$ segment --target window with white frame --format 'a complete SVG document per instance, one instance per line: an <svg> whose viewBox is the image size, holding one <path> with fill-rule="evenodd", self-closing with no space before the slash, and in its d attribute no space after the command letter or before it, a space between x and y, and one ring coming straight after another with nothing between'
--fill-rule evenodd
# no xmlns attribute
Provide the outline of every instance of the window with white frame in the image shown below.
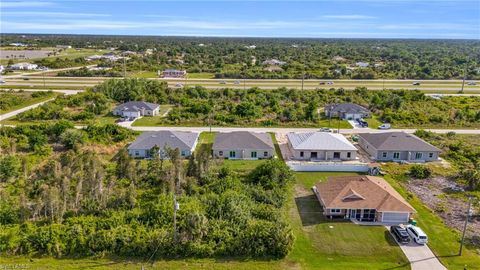
<svg viewBox="0 0 480 270"><path fill-rule="evenodd" d="M330 212L333 213L341 213L341 209L330 209Z"/></svg>
<svg viewBox="0 0 480 270"><path fill-rule="evenodd" d="M415 155L415 159L422 159L423 155L423 153L419 152L418 151Z"/></svg>
<svg viewBox="0 0 480 270"><path fill-rule="evenodd" d="M395 159L399 159L400 157L400 153L398 152L394 152L393 155L394 160Z"/></svg>
<svg viewBox="0 0 480 270"><path fill-rule="evenodd" d="M223 156L223 151L219 151L219 156Z"/></svg>
<svg viewBox="0 0 480 270"><path fill-rule="evenodd" d="M434 154L435 153L429 153L429 158L433 158Z"/></svg>
<svg viewBox="0 0 480 270"><path fill-rule="evenodd" d="M383 152L382 155L383 158L386 158L387 156L387 152Z"/></svg>

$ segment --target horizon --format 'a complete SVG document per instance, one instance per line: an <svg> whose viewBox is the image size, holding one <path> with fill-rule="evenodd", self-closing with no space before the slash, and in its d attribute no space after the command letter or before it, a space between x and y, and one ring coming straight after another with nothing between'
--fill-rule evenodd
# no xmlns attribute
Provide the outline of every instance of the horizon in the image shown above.
<svg viewBox="0 0 480 270"><path fill-rule="evenodd" d="M372 0L352 1L315 1L297 2L247 1L243 2L229 1L189 1L140 1L133 3L125 1L109 1L95 2L90 0L73 2L53 0L54 1L4 1L0 3L1 19L0 34L26 34L134 36L249 38L336 39L402 39L476 40L480 39L480 2L471 0L453 1L436 0L417 3L409 0L402 0L385 2ZM461 16L452 16L452 14L461 14Z"/></svg>

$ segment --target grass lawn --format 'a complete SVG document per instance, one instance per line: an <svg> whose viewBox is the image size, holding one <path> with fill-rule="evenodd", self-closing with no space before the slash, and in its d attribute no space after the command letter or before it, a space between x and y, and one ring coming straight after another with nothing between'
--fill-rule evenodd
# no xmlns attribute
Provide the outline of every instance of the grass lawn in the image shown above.
<svg viewBox="0 0 480 270"><path fill-rule="evenodd" d="M346 221L332 221L324 218L321 212L321 207L311 188L314 183L325 180L328 176L355 175L354 173L310 172L296 172L295 196L291 201L289 208L289 216L296 239L292 252L287 256L288 260L300 263L300 269L410 269L408 261L401 250L384 227L380 226L359 226Z"/></svg>
<svg viewBox="0 0 480 270"><path fill-rule="evenodd" d="M373 129L375 129L383 123L377 118L378 117L374 115L373 114L371 118L365 118L365 120L368 124L369 127Z"/></svg>
<svg viewBox="0 0 480 270"><path fill-rule="evenodd" d="M0 114L6 113L23 108L28 106L48 100L54 98L60 94L54 92L50 93L44 95L46 96L36 97L38 98L32 98L31 95L34 92L17 92L16 95L23 96L27 99L26 100L20 104L10 107L9 108L4 110L0 109Z"/></svg>
<svg viewBox="0 0 480 270"><path fill-rule="evenodd" d="M137 72L133 72L128 74L129 77L144 78L158 78L158 76L157 72L151 71L139 71Z"/></svg>
<svg viewBox="0 0 480 270"><path fill-rule="evenodd" d="M201 73L188 73L187 81L189 79L212 79L214 78L214 74L212 73L208 73L205 72Z"/></svg>
<svg viewBox="0 0 480 270"><path fill-rule="evenodd" d="M159 115L155 116L153 116L143 117L135 121L132 125L135 126L157 126L161 125L162 118L164 118L166 113L173 108L173 105L167 104L161 104L160 106Z"/></svg>

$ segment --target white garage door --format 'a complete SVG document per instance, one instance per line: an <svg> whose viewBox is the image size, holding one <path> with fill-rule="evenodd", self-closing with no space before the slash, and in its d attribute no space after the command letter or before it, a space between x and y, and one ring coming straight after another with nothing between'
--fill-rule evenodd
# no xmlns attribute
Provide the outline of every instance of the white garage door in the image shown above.
<svg viewBox="0 0 480 270"><path fill-rule="evenodd" d="M386 212L385 212L383 214L383 220L381 221L388 223L404 223L408 221L408 218L409 214L407 213Z"/></svg>

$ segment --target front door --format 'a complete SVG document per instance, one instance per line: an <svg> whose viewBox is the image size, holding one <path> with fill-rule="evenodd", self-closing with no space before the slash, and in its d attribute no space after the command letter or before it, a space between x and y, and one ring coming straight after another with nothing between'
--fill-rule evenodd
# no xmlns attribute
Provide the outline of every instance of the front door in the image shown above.
<svg viewBox="0 0 480 270"><path fill-rule="evenodd" d="M349 218L355 218L356 216L356 209L350 209L349 212Z"/></svg>
<svg viewBox="0 0 480 270"><path fill-rule="evenodd" d="M317 152L311 152L311 159L317 159Z"/></svg>
<svg viewBox="0 0 480 270"><path fill-rule="evenodd" d="M333 157L335 159L340 159L340 152L334 152Z"/></svg>

